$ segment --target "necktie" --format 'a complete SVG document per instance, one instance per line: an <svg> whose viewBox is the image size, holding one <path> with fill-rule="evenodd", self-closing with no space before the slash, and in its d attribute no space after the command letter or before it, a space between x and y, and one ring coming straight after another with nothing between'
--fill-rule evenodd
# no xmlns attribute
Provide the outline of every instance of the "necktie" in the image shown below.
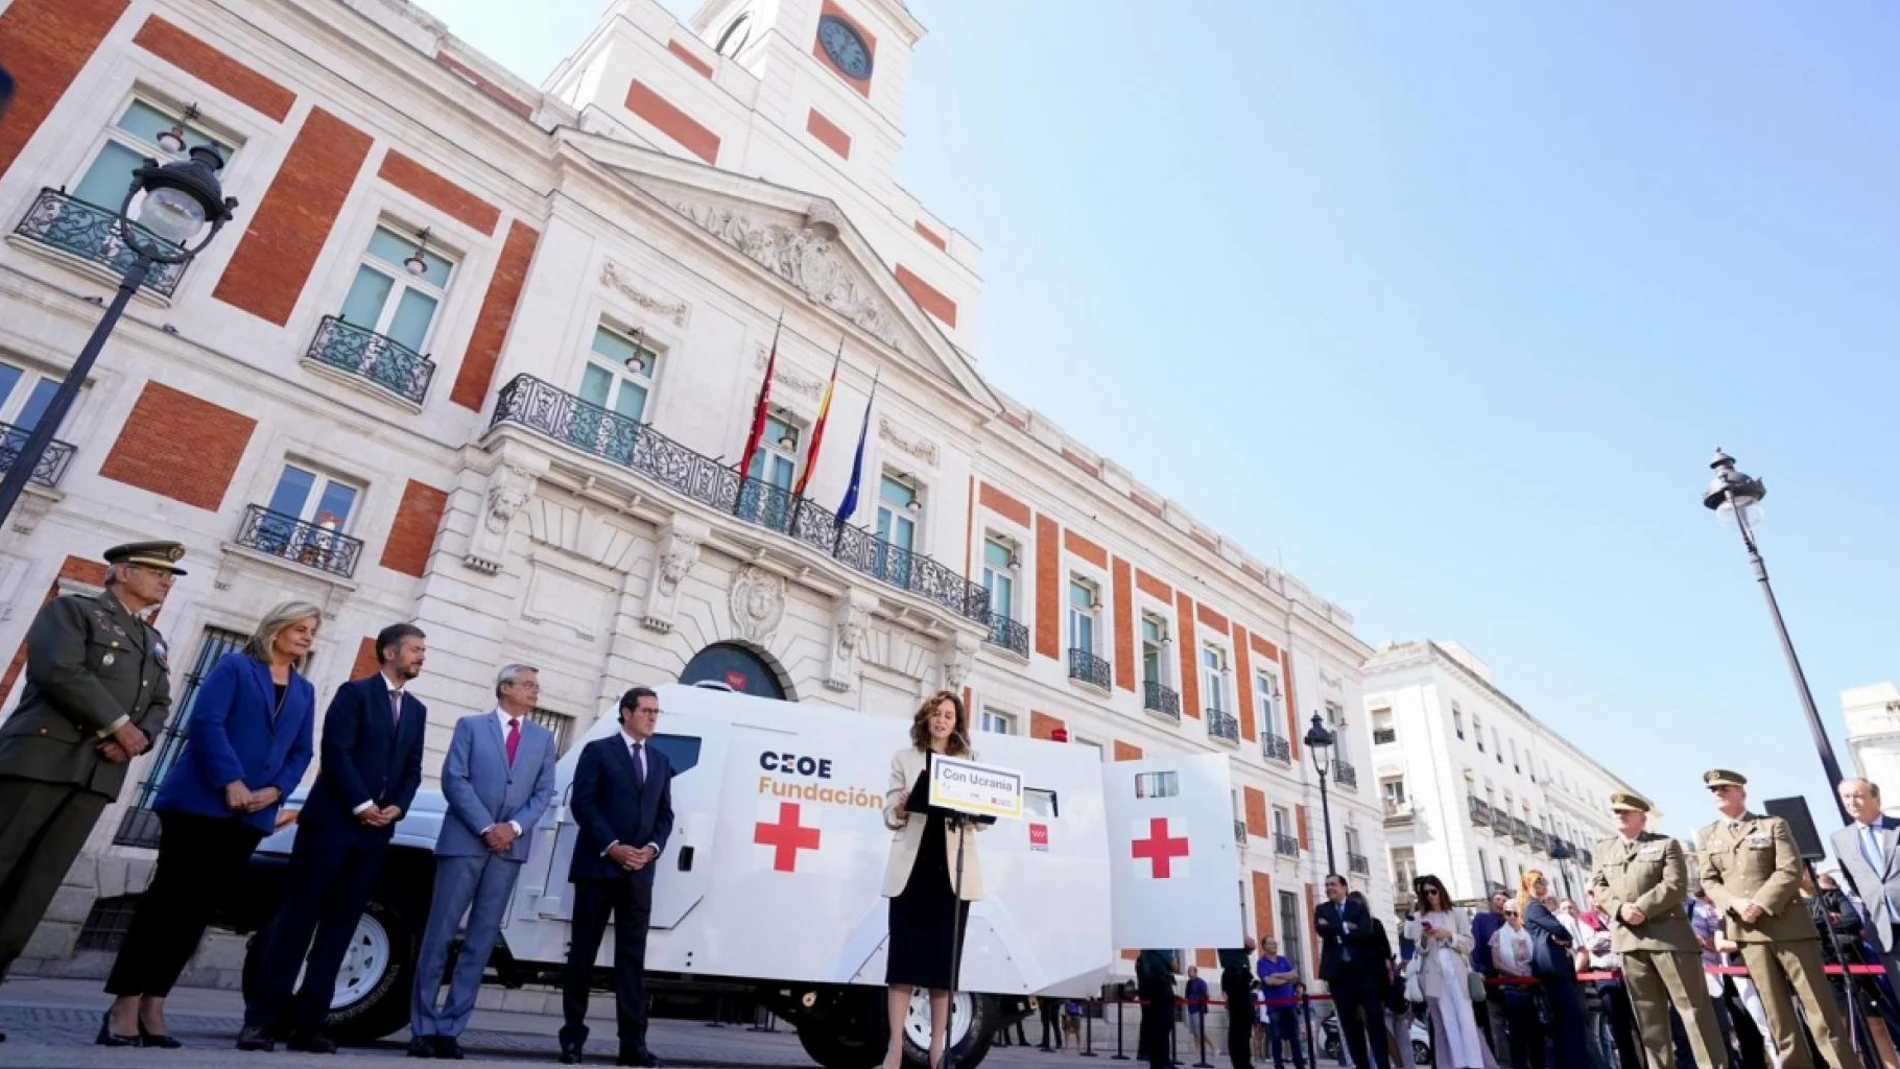
<svg viewBox="0 0 1900 1069"><path fill-rule="evenodd" d="M1886 872L1886 858L1880 842L1881 827L1862 825L1862 844L1863 852L1870 864L1877 880L1884 879ZM1883 885L1882 901L1885 905L1890 923L1900 916L1895 909L1895 904L1890 896L1885 894Z"/></svg>
<svg viewBox="0 0 1900 1069"><path fill-rule="evenodd" d="M400 690L391 691L392 715L392 729L399 732L402 714L402 694Z"/></svg>
<svg viewBox="0 0 1900 1069"><path fill-rule="evenodd" d="M514 765L517 756L520 740L520 718L511 718L509 722L509 729L506 739L505 745L508 762L510 766Z"/></svg>
<svg viewBox="0 0 1900 1069"><path fill-rule="evenodd" d="M647 769L644 754L644 744L637 742L632 745L637 773L637 783L643 787L647 776Z"/></svg>

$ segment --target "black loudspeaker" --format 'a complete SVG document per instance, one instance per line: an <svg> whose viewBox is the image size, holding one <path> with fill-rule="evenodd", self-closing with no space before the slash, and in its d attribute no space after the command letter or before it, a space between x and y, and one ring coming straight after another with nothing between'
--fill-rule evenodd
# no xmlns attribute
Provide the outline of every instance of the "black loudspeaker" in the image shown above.
<svg viewBox="0 0 1900 1069"><path fill-rule="evenodd" d="M1764 802L1764 808L1769 815L1782 818L1788 823L1797 848L1805 861L1821 861L1827 857L1827 851L1811 817L1805 798L1797 796L1785 798L1771 799Z"/></svg>

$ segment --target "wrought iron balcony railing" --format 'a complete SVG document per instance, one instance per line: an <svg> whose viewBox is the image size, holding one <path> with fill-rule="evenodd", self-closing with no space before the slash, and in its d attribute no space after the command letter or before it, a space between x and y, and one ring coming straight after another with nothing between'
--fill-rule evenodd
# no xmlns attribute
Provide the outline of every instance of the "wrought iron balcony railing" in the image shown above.
<svg viewBox="0 0 1900 1069"><path fill-rule="evenodd" d="M1299 857L1299 843L1296 836L1277 831L1274 835L1274 851L1277 855L1287 857Z"/></svg>
<svg viewBox="0 0 1900 1069"><path fill-rule="evenodd" d="M1286 764L1291 764L1291 754L1289 741L1284 737L1269 733L1262 736L1262 747L1263 755L1266 759Z"/></svg>
<svg viewBox="0 0 1900 1069"><path fill-rule="evenodd" d="M1369 875L1370 868L1368 856L1362 854L1348 852L1348 873L1364 876Z"/></svg>
<svg viewBox="0 0 1900 1069"><path fill-rule="evenodd" d="M1110 663L1087 650L1071 648L1068 653L1069 678L1106 691L1112 687L1112 673Z"/></svg>
<svg viewBox="0 0 1900 1069"><path fill-rule="evenodd" d="M1388 822L1397 822L1412 819L1414 815L1412 803L1409 799L1401 800L1386 798L1383 802L1383 815Z"/></svg>
<svg viewBox="0 0 1900 1069"><path fill-rule="evenodd" d="M141 240L156 248L180 252L176 246L135 223L123 223L115 208L104 208L79 199L61 189L43 188L14 230L22 237L106 268L123 276L137 259L137 253L127 242L120 228L129 225L137 230ZM174 292L186 265L157 263L151 266L142 288L168 297Z"/></svg>
<svg viewBox="0 0 1900 1069"><path fill-rule="evenodd" d="M1239 724L1236 716L1219 709L1210 707L1205 710L1208 732L1210 737L1236 747L1239 742Z"/></svg>
<svg viewBox="0 0 1900 1069"><path fill-rule="evenodd" d="M1356 769L1349 763L1341 759L1336 758L1332 763L1332 771L1336 783L1342 787L1356 790L1357 784Z"/></svg>
<svg viewBox="0 0 1900 1069"><path fill-rule="evenodd" d="M353 576L363 542L325 526L310 523L293 516L253 504L247 507L242 525L235 540L237 544L344 578Z"/></svg>
<svg viewBox="0 0 1900 1069"><path fill-rule="evenodd" d="M1491 824L1491 807L1483 801L1473 796L1467 796L1470 821L1475 826L1483 827Z"/></svg>
<svg viewBox="0 0 1900 1069"><path fill-rule="evenodd" d="M525 373L513 379L499 391L491 427L510 422L634 471L669 490L753 524L768 528L829 556L852 569L920 597L987 627L990 623L988 591L935 560L877 537L871 531L844 523L831 511L778 487L739 475L738 471L683 446L645 424L588 402Z"/></svg>
<svg viewBox="0 0 1900 1069"><path fill-rule="evenodd" d="M1374 728L1373 733L1373 744L1390 744L1396 742L1396 728Z"/></svg>
<svg viewBox="0 0 1900 1069"><path fill-rule="evenodd" d="M1564 860L1576 858L1576 851L1574 847L1568 840L1556 837L1552 837L1550 845L1549 856L1556 860Z"/></svg>
<svg viewBox="0 0 1900 1069"><path fill-rule="evenodd" d="M1491 825L1500 836L1507 836L1511 834L1513 826L1513 818L1509 811L1501 807L1491 806L1491 812L1492 816Z"/></svg>
<svg viewBox="0 0 1900 1069"><path fill-rule="evenodd" d="M68 443L54 439L40 458L29 481L49 489L56 487L75 452L75 447ZM31 431L0 422L0 474L9 470L18 458Z"/></svg>
<svg viewBox="0 0 1900 1069"><path fill-rule="evenodd" d="M1246 822L1242 819L1234 819L1234 828L1236 843L1244 849L1247 845L1248 841L1248 834Z"/></svg>
<svg viewBox="0 0 1900 1069"><path fill-rule="evenodd" d="M1533 827L1530 837L1530 844L1533 851L1540 853L1548 853L1550 846L1550 841L1546 832Z"/></svg>
<svg viewBox="0 0 1900 1069"><path fill-rule="evenodd" d="M1520 843L1529 843L1532 837L1530 824L1522 818L1514 818L1512 826L1512 838Z"/></svg>
<svg viewBox="0 0 1900 1069"><path fill-rule="evenodd" d="M1164 716L1176 721L1182 719L1178 693L1154 680L1144 682L1143 709Z"/></svg>
<svg viewBox="0 0 1900 1069"><path fill-rule="evenodd" d="M990 612L989 617L990 628L985 640L990 644L1013 653L1018 657L1027 658L1029 654L1029 632L1026 625L1001 614Z"/></svg>
<svg viewBox="0 0 1900 1069"><path fill-rule="evenodd" d="M334 316L324 316L307 354L307 358L365 380L417 405L423 404L436 367L430 359L387 337Z"/></svg>

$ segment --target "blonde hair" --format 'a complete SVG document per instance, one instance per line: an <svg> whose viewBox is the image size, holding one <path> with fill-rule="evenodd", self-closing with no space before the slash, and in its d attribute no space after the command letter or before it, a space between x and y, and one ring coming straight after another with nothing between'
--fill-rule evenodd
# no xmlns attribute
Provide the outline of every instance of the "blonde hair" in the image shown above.
<svg viewBox="0 0 1900 1069"><path fill-rule="evenodd" d="M1520 917L1526 916L1528 904L1532 901L1542 901L1533 896L1532 888L1536 882L1545 879L1544 874L1539 870L1534 869L1526 871L1521 877L1519 893L1517 897L1517 906Z"/></svg>
<svg viewBox="0 0 1900 1069"><path fill-rule="evenodd" d="M299 600L291 600L282 603L267 612L243 647L244 653L266 664L272 663L274 644L279 634L286 628L305 619L315 618L321 626L322 608L312 603ZM303 672L309 659L308 653L291 667L299 673Z"/></svg>

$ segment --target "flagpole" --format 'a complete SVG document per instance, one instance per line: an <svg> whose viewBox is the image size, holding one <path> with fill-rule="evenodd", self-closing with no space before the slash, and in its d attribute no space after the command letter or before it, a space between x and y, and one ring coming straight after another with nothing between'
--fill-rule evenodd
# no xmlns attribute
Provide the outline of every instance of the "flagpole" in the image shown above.
<svg viewBox="0 0 1900 1069"><path fill-rule="evenodd" d="M855 513L862 472L862 467L870 419L882 367L874 371L873 383L868 395L850 479L845 496L839 508L832 552L834 558L838 556L843 534L851 515Z"/></svg>
<svg viewBox="0 0 1900 1069"><path fill-rule="evenodd" d="M833 401L844 348L844 338L841 337L834 358L834 364L822 398L807 450L804 469L793 491L794 500L802 500L818 462Z"/></svg>
<svg viewBox="0 0 1900 1069"><path fill-rule="evenodd" d="M784 314L781 310L755 407L753 419L742 455L738 473L738 491L735 496L734 515L739 515L743 507L745 485L749 478L748 472L764 434L769 406L771 386L775 371L778 344L782 328Z"/></svg>

